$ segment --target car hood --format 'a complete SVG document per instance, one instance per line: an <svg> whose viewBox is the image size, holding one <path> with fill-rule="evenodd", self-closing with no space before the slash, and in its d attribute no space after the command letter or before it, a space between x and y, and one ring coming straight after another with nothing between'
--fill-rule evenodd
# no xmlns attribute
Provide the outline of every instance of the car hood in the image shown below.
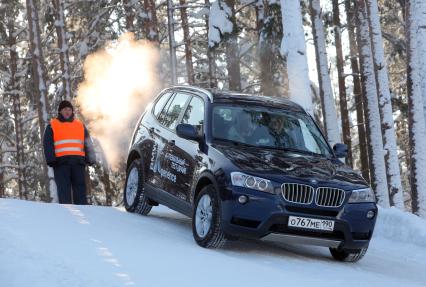
<svg viewBox="0 0 426 287"><path fill-rule="evenodd" d="M360 174L345 165L337 159L333 158L329 159L324 157L314 156L290 152L286 152L277 150L268 150L257 148L229 145L215 145L213 146L228 159L238 168L243 171L258 175L279 182L285 182L286 180L307 181L314 185L330 184L338 186L341 188L353 188L353 185L366 186L367 184Z"/></svg>

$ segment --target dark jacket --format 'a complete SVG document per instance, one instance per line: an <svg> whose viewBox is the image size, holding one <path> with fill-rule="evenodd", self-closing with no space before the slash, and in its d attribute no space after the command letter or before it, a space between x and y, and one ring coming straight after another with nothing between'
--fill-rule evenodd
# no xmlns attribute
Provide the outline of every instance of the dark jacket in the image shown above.
<svg viewBox="0 0 426 287"><path fill-rule="evenodd" d="M44 151L45 158L48 165L52 167L59 164L81 164L94 165L96 162L96 156L93 143L89 133L84 125L85 140L84 145L85 152L85 156L72 155L57 157L55 156L54 145L53 132L52 128L50 124L48 124L45 130L43 141ZM60 115L58 115L58 120L62 122L69 121L73 121L74 117L69 118L71 119L66 120Z"/></svg>

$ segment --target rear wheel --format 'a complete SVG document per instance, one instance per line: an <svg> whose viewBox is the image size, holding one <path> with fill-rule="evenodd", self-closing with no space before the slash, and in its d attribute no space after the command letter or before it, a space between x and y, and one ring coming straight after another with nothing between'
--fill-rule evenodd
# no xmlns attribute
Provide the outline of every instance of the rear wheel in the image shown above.
<svg viewBox="0 0 426 287"><path fill-rule="evenodd" d="M334 259L339 260L337 261L352 262L356 262L363 258L368 248L369 247L365 247L365 248L353 250L342 249L330 248L330 252Z"/></svg>
<svg viewBox="0 0 426 287"><path fill-rule="evenodd" d="M226 242L225 234L222 232L221 225L221 218L219 197L213 185L208 185L201 190L196 199L194 206L192 221L193 236L198 245L207 248L221 248Z"/></svg>
<svg viewBox="0 0 426 287"><path fill-rule="evenodd" d="M144 179L142 163L140 159L135 159L130 165L127 171L126 181L124 189L123 198L125 208L129 212L136 212L143 215L147 215L150 211L152 207L149 203L149 199L146 197L143 186Z"/></svg>

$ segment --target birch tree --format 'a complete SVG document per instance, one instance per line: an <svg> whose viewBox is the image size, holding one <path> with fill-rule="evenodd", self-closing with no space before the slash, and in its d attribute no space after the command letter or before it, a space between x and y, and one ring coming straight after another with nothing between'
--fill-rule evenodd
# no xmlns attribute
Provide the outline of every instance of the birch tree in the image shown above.
<svg viewBox="0 0 426 287"><path fill-rule="evenodd" d="M377 199L379 204L384 207L389 207L389 197L385 163L384 158L383 141L382 137L380 113L378 104L377 89L371 43L369 27L366 8L364 0L357 0L356 12L358 28L358 43L360 51L361 71L363 78L363 86L365 93L368 111L369 141L371 153L370 155L371 159L372 185L376 193Z"/></svg>
<svg viewBox="0 0 426 287"><path fill-rule="evenodd" d="M41 139L43 137L45 128L48 124L49 110L49 106L47 94L47 83L46 79L43 54L40 36L40 30L37 11L34 0L26 0L26 5L28 25L29 35L30 49L32 68L32 77L35 88L34 91L37 99L38 121ZM52 168L48 167L46 163L43 166L43 172L45 176L45 186L47 193L44 199L50 201L50 200L57 201L57 195L56 184L54 180Z"/></svg>
<svg viewBox="0 0 426 287"><path fill-rule="evenodd" d="M299 1L289 0L280 0L281 6L283 33L283 37L281 45L281 54L286 60L289 85L289 95L291 100L299 104L309 113L313 116L313 108L310 85L309 74L306 52L306 43L304 35L303 24L301 10Z"/></svg>
<svg viewBox="0 0 426 287"><path fill-rule="evenodd" d="M331 82L330 76L328 70L328 61L324 30L324 26L322 20L322 13L320 4L320 0L310 0L310 11L316 58L318 78L320 96L322 103L322 108L324 120L324 125L328 141L332 146L335 144L340 142L340 135L337 116Z"/></svg>
<svg viewBox="0 0 426 287"><path fill-rule="evenodd" d="M418 38L423 34L418 32L422 29L426 28L421 26L424 19L424 12L426 12L426 2L419 0L408 0L407 15L407 54L408 58L407 75L408 106L409 112L409 140L411 149L410 152L410 174L412 212L426 218L426 134L425 117L423 105L422 85L426 81L421 66L423 60L421 58L426 56L426 47L419 46L423 40Z"/></svg>
<svg viewBox="0 0 426 287"><path fill-rule="evenodd" d="M385 159L387 175L387 179L389 187L390 199L390 204L396 206L401 209L404 209L403 194L398 156L391 100L387 66L385 59L383 47L379 13L378 11L377 0L367 0L368 16L370 26L375 72L377 86L379 99L379 106L381 118L381 125L383 137L383 142L385 153Z"/></svg>

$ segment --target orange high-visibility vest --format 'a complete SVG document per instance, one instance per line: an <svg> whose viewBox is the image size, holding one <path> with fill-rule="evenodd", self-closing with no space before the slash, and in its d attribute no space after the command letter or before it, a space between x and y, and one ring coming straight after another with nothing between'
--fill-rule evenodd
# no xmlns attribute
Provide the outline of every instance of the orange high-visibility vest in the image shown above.
<svg viewBox="0 0 426 287"><path fill-rule="evenodd" d="M50 121L53 132L54 148L56 157L72 155L85 156L84 143L85 138L84 135L84 126L81 121L75 119L71 122L62 122L55 118Z"/></svg>

